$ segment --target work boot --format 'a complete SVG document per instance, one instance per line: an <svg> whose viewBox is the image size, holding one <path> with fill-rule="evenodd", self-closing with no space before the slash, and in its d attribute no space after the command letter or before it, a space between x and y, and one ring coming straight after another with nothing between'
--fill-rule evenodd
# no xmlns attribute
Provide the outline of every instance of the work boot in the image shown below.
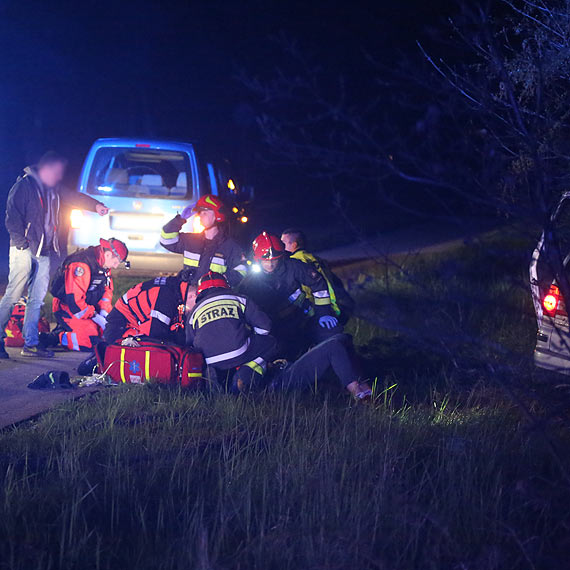
<svg viewBox="0 0 570 570"><path fill-rule="evenodd" d="M0 341L0 359L8 359L10 358L9 355L6 350L4 344L3 340L1 343Z"/></svg>
<svg viewBox="0 0 570 570"><path fill-rule="evenodd" d="M36 346L24 346L20 354L23 356L27 357L46 358L50 358L54 357L54 352L45 349L38 345Z"/></svg>

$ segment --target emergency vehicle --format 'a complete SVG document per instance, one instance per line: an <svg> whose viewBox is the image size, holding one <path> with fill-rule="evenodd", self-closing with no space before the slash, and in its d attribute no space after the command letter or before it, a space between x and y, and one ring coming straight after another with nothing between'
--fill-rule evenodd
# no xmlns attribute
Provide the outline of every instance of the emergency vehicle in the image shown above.
<svg viewBox="0 0 570 570"><path fill-rule="evenodd" d="M221 197L239 224L247 223L246 207L253 196L253 189L239 186L227 171L227 164L215 165L198 155L194 143L163 140L147 140L120 138L106 138L95 141L84 162L78 185L79 192L87 193L104 203L110 210L108 216L99 216L93 213L75 209L70 212L69 251L90 246L100 237L107 238L114 236L127 244L132 269L138 271L174 272L181 268L180 256L169 252L160 245L159 240L162 226L189 205L193 205L204 194L213 194ZM194 215L186 222L182 232L202 232L198 216Z"/></svg>

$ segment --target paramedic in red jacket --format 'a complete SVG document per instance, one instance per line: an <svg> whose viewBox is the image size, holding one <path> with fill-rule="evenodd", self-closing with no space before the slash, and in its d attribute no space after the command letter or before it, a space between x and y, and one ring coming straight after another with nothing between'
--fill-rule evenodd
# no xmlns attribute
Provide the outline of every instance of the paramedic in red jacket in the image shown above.
<svg viewBox="0 0 570 570"><path fill-rule="evenodd" d="M251 299L233 292L224 276L215 272L209 272L200 279L197 290L196 303L189 317L186 333L187 343L203 353L207 365L223 372L235 369L232 391L239 392L244 391L254 386L260 386L267 367L267 362L275 355L276 341L270 334L271 320Z"/></svg>
<svg viewBox="0 0 570 570"><path fill-rule="evenodd" d="M196 288L189 285L188 281L190 276L188 271L182 270L178 275L169 277L160 277L139 283L127 291L117 302L107 318L107 326L103 334L104 341L109 344L131 337L144 336L163 341L184 345L185 341L184 332L184 323L185 305L188 292ZM137 346L137 341L133 338L124 345Z"/></svg>
<svg viewBox="0 0 570 570"><path fill-rule="evenodd" d="M91 246L84 250L80 250L68 256L54 276L51 291L54 296L53 311L59 326L54 330L59 334L60 344L70 350L91 350L100 339L107 322L106 318L112 307L113 283L110 271L126 261L128 250L124 243L114 238L100 239L99 246Z"/></svg>

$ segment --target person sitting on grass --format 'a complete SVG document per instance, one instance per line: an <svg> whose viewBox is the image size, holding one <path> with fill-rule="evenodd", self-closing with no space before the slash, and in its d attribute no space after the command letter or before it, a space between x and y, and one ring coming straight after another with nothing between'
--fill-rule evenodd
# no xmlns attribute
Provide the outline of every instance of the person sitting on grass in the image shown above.
<svg viewBox="0 0 570 570"><path fill-rule="evenodd" d="M187 343L203 353L207 366L222 373L227 374L234 370L231 391L235 393L246 391L261 384L269 360L275 356L276 341L270 334L271 322L268 316L250 299L245 296L234 293L224 275L214 272L209 272L199 279L196 301L188 320L186 331Z"/></svg>
<svg viewBox="0 0 570 570"><path fill-rule="evenodd" d="M318 257L307 251L306 246L307 242L305 234L302 230L295 228L290 228L282 231L281 240L285 246L286 251L290 253L290 257L308 264L314 268L323 278L326 282L330 297L332 310L341 323L345 324L353 313L355 304L353 300L348 293L339 277L332 272L326 261ZM309 299L311 299L311 291L303 285L303 289Z"/></svg>
<svg viewBox="0 0 570 570"><path fill-rule="evenodd" d="M268 388L270 392L291 392L297 390L307 390L315 387L325 374L332 369L343 388L347 390L355 399L361 401L371 399L372 391L368 383L358 381L359 375L355 359L353 355L352 340L349 335L337 334L322 342L311 349L294 362L289 364L285 361L276 361L276 365L272 366L268 375L270 382Z"/></svg>

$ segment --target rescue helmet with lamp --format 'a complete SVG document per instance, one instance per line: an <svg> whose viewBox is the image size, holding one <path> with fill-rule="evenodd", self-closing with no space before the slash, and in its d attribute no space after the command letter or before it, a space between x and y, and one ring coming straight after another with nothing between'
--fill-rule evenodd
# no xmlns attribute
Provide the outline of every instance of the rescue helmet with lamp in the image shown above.
<svg viewBox="0 0 570 570"><path fill-rule="evenodd" d="M225 276L219 273L210 271L202 276L199 280L197 290L196 292L198 296L203 292L211 288L229 288L229 284Z"/></svg>
<svg viewBox="0 0 570 570"><path fill-rule="evenodd" d="M268 233L264 231L254 239L252 246L254 257L256 261L277 259L285 255L285 248L283 242L276 236Z"/></svg>
<svg viewBox="0 0 570 570"><path fill-rule="evenodd" d="M193 208L193 211L198 212L202 210L208 209L213 211L215 215L215 222L222 222L226 221L226 216L224 212L224 205L222 201L217 197L208 193L207 195L201 196Z"/></svg>
<svg viewBox="0 0 570 570"><path fill-rule="evenodd" d="M120 262L124 264L126 269L130 269L130 262L127 261L128 253L128 249L126 245L121 241L115 238L105 239L100 237L99 244L103 251L107 250L112 252L112 254L120 259Z"/></svg>

